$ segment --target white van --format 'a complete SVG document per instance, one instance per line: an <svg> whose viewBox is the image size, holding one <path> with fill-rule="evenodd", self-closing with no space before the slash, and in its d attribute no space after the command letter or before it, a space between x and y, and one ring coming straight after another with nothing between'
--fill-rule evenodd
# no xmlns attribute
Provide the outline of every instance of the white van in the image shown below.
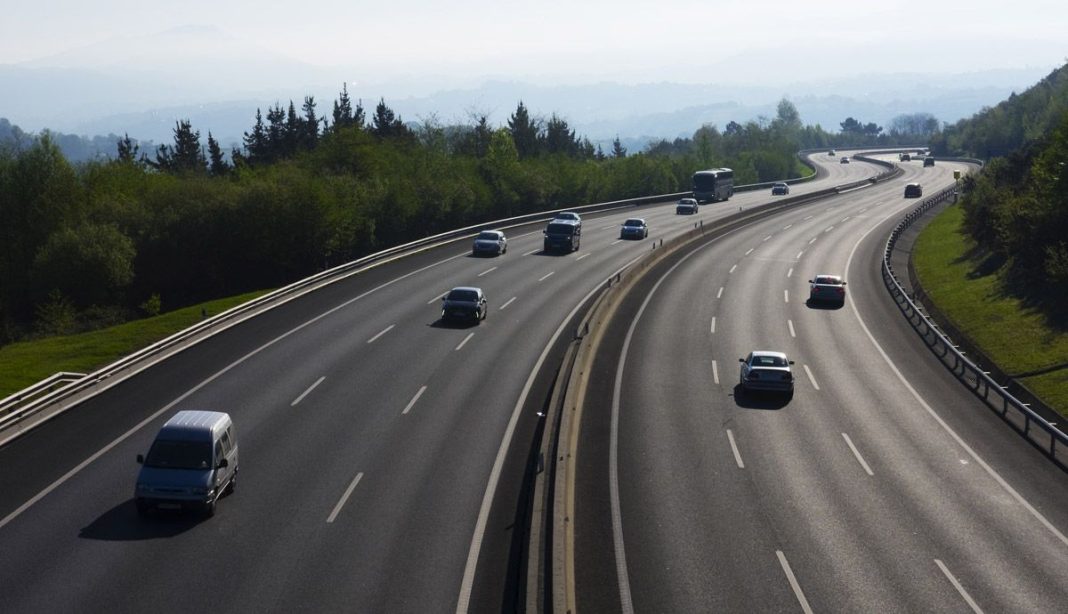
<svg viewBox="0 0 1068 614"><path fill-rule="evenodd" d="M230 416L226 413L206 411L180 411L162 426L146 456L137 455L137 462L142 465L135 487L135 499L139 514L146 515L153 510L181 510L192 509L210 516L214 514L218 500L224 492L231 492L235 489L238 469L238 445Z"/></svg>

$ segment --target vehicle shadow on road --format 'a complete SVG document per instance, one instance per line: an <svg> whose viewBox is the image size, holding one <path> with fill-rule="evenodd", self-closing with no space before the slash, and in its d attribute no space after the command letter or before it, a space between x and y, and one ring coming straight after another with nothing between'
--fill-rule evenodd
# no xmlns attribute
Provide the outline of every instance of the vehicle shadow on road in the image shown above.
<svg viewBox="0 0 1068 614"><path fill-rule="evenodd" d="M809 309L824 310L838 310L844 308L844 303L833 303L818 301L813 301L812 299L808 299L805 304Z"/></svg>
<svg viewBox="0 0 1068 614"><path fill-rule="evenodd" d="M134 541L174 537L193 528L202 522L203 518L193 513L175 513L157 512L148 517L139 517L134 500L132 498L115 506L97 518L79 532L79 538L109 541Z"/></svg>
<svg viewBox="0 0 1068 614"><path fill-rule="evenodd" d="M748 409L775 410L781 409L787 405L792 399L792 394L788 395L780 392L768 392L744 391L740 384L735 384L733 391L733 396L737 406Z"/></svg>

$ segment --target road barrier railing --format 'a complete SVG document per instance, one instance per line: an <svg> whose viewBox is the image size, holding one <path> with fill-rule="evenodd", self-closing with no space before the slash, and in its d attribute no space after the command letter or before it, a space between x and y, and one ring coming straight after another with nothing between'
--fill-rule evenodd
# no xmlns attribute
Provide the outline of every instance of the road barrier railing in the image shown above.
<svg viewBox="0 0 1068 614"><path fill-rule="evenodd" d="M884 284L905 317L931 350L950 371L974 393L1026 438L1049 455L1054 461L1063 466L1067 464L1065 456L1068 452L1068 436L1007 390L1008 386L999 385L988 372L968 358L922 306L905 290L891 264L891 258L897 242L904 232L933 208L955 197L959 193L954 185L926 199L902 219L892 231L886 242L882 265L882 273ZM959 159L972 164L980 161L970 159Z"/></svg>

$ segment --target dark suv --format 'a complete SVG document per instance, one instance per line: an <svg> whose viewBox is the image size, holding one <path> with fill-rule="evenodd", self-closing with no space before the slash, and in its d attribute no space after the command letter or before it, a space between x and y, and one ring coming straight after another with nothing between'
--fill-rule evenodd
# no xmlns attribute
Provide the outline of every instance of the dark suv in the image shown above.
<svg viewBox="0 0 1068 614"><path fill-rule="evenodd" d="M559 251L572 252L579 249L581 236L581 222L573 220L559 219L553 219L548 224L544 232L544 243L543 248L545 252Z"/></svg>
<svg viewBox="0 0 1068 614"><path fill-rule="evenodd" d="M904 198L918 198L922 197L922 186L918 183L910 183L906 185L904 192Z"/></svg>

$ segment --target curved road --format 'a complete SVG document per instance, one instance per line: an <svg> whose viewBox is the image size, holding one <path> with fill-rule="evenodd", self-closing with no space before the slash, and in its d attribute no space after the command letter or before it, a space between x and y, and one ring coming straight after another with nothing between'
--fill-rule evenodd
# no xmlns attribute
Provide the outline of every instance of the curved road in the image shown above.
<svg viewBox="0 0 1068 614"><path fill-rule="evenodd" d="M108 389L0 450L0 612L229 610L405 612L494 611L512 609L523 535L512 530L525 514L523 479L550 377L559 361L567 320L600 282L650 248L651 241L679 234L698 220L709 220L772 199L763 191L736 195L727 203L705 205L697 216L675 216L673 204L626 209L586 218L581 251L564 257L540 254L542 223L511 231L508 254L498 258L472 258L464 240L378 266L288 303L229 330ZM146 451L160 425L181 409L217 409L233 415L241 450L240 484L209 521L181 517L139 520L132 499L137 454ZM480 285L490 299L489 318L478 327L442 327L438 322L440 294L456 285ZM794 194L855 180L880 172L868 164L841 165L824 155L822 179L793 188ZM645 215L652 227L649 241L618 242L618 225L630 215Z"/></svg>
<svg viewBox="0 0 1068 614"><path fill-rule="evenodd" d="M749 225L690 251L672 270L649 276L616 318L595 366L583 418L578 460L575 563L578 611L696 612L777 611L896 612L1064 612L1068 601L1068 485L1061 471L985 407L938 362L904 320L882 284L879 259L892 226L918 202L901 198L905 182L920 181L929 193L952 182L951 170L965 165L940 162L932 169L904 162L905 176ZM795 393L792 399L738 393L739 358L756 349L785 351L794 362ZM849 299L841 309L807 305L808 280L819 273L846 275Z"/></svg>

